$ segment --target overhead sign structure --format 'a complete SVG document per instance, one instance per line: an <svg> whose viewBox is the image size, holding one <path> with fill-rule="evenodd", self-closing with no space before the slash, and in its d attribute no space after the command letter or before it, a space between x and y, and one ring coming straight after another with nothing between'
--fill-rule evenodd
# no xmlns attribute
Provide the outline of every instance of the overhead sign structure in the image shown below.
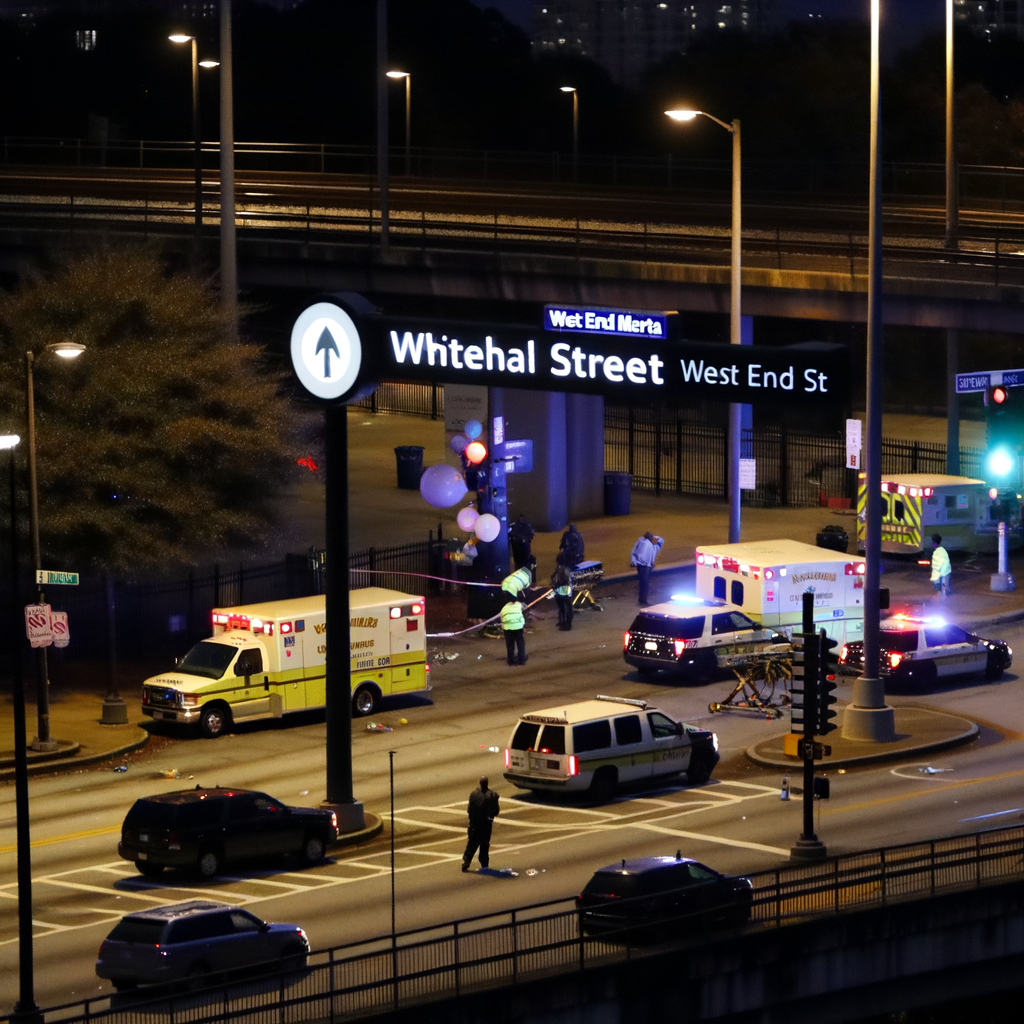
<svg viewBox="0 0 1024 1024"><path fill-rule="evenodd" d="M620 403L651 401L674 403L703 399L763 405L840 405L847 400L850 372L848 349L840 345L808 344L770 348L672 340L654 335L589 333L546 333L531 326L432 320L342 309L351 297L338 295L315 302L300 315L292 331L292 356L298 378L313 395L329 401L351 401L369 392L375 382L384 378L602 395ZM343 341L349 362L342 370ZM340 352L336 362L330 342L335 342Z"/></svg>
<svg viewBox="0 0 1024 1024"><path fill-rule="evenodd" d="M1024 369L1014 369L1012 370L998 370L982 371L971 373L957 373L956 378L956 394L984 392L995 386L1013 387L1024 386Z"/></svg>
<svg viewBox="0 0 1024 1024"><path fill-rule="evenodd" d="M36 570L36 585L79 585L80 579L79 573L43 570Z"/></svg>

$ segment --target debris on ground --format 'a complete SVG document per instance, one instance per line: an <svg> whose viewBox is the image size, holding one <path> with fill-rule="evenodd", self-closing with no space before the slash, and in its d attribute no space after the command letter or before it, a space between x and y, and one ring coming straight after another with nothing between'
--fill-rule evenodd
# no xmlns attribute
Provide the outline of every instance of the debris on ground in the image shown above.
<svg viewBox="0 0 1024 1024"><path fill-rule="evenodd" d="M166 769L159 773L160 777L164 779L178 779L182 777L176 769L170 768L171 769Z"/></svg>
<svg viewBox="0 0 1024 1024"><path fill-rule="evenodd" d="M436 662L450 662L456 660L459 656L459 652L454 652L450 653L444 652L438 652L433 655L433 660Z"/></svg>
<svg viewBox="0 0 1024 1024"><path fill-rule="evenodd" d="M366 727L368 732L392 732L391 728L382 723L370 722Z"/></svg>
<svg viewBox="0 0 1024 1024"><path fill-rule="evenodd" d="M112 770L117 773L127 772L128 768L127 763L119 766L115 766Z"/></svg>

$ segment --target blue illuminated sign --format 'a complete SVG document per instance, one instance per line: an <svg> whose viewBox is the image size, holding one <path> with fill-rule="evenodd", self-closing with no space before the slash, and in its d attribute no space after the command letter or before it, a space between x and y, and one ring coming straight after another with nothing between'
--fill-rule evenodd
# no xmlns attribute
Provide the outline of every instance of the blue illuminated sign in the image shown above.
<svg viewBox="0 0 1024 1024"><path fill-rule="evenodd" d="M544 311L544 329L548 331L576 333L635 336L651 338L666 338L668 331L668 318L664 313L584 307L573 307L546 305Z"/></svg>
<svg viewBox="0 0 1024 1024"><path fill-rule="evenodd" d="M1024 369L1014 369L1012 370L1002 370L982 371L970 373L957 373L956 378L956 394L983 392L994 386L1015 387L1024 386Z"/></svg>

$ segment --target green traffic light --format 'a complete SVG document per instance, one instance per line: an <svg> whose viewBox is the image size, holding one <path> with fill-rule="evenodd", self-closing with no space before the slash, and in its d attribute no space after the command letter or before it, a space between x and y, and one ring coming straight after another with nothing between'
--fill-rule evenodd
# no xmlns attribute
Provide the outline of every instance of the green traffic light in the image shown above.
<svg viewBox="0 0 1024 1024"><path fill-rule="evenodd" d="M1014 464L1013 459L1008 451L1003 448L996 448L988 457L988 466L991 473L998 477L1005 477L1009 475L1013 469Z"/></svg>

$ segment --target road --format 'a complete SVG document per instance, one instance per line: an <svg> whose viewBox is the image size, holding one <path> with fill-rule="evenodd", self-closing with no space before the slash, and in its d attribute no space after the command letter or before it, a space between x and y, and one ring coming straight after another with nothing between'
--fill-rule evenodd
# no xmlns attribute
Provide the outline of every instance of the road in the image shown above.
<svg viewBox="0 0 1024 1024"><path fill-rule="evenodd" d="M434 652L453 660L434 661L432 698L386 709L376 717L394 731L371 734L360 720L353 725L354 790L370 811L388 812L388 749L395 755L397 927L402 930L574 894L596 868L626 856L681 851L728 873L756 871L782 864L801 829L801 801L779 801L780 771L755 766L744 757L745 747L785 725L741 716L708 715L707 703L728 691L724 679L699 688L638 681L621 663L621 634L635 612L633 587L621 584L602 593L603 612L581 613L571 634L557 633L545 602L528 640L529 664L508 669L501 640L477 638L440 642ZM37 1002L46 1006L108 991L92 972L96 950L115 920L125 912L201 894L245 905L263 918L301 923L317 949L385 933L391 928L388 834L358 849L340 849L330 861L309 870L286 864L203 882L179 874L146 881L115 854L120 821L135 797L197 785L231 784L264 789L293 804L315 804L324 797L324 724L314 716L296 724L255 724L215 742L183 737L133 760L127 773L114 773L109 766L31 780ZM996 683L968 681L924 695L893 695L893 703L916 703L960 712L983 724L980 739L969 746L903 763L832 772L832 800L818 805L818 834L834 853L964 833L1024 819L1020 788L1024 747L1024 685L1015 673ZM501 777L503 749L518 713L598 693L643 697L677 718L714 727L721 739L723 759L709 785L691 788L680 782L626 793L603 808L518 795ZM18 994L13 785L0 793L0 1007L10 1008ZM461 874L466 797L481 773L490 775L503 799L492 846L492 874ZM1024 652L1024 629L1016 625L993 632ZM843 683L838 696L849 700L850 683ZM180 780L162 777L174 768Z"/></svg>

